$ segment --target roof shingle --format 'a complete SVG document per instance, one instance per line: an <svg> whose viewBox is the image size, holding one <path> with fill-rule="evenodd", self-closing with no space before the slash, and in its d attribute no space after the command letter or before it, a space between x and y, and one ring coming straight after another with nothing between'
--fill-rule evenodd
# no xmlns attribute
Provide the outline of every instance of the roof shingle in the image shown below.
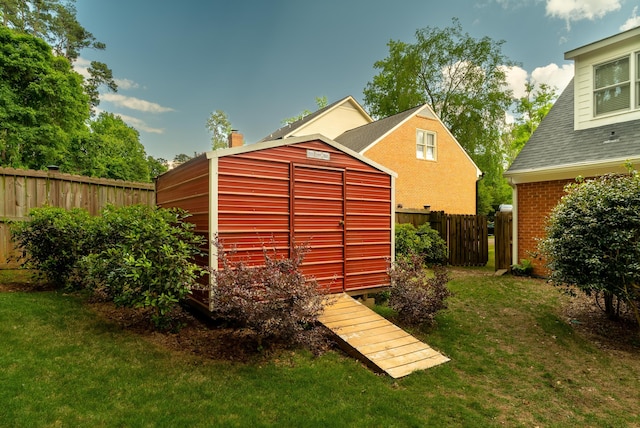
<svg viewBox="0 0 640 428"><path fill-rule="evenodd" d="M523 172L531 170L541 170L583 163L592 163L628 157L637 157L640 153L640 120L633 120L581 130L574 130L574 85L572 80L557 100L552 108L525 145L508 170L507 175L511 172Z"/></svg>

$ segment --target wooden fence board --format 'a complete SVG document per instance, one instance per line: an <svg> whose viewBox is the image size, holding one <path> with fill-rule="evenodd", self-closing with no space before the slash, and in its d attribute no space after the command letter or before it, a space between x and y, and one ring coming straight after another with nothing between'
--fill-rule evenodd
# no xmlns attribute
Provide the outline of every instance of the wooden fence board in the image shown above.
<svg viewBox="0 0 640 428"><path fill-rule="evenodd" d="M488 243L487 220L486 216L446 214L442 211L429 212L425 210L418 210L398 209L396 213L396 223L410 223L417 227L428 222L432 229L436 230L447 244L449 255L449 264L455 266L484 266L488 261Z"/></svg>
<svg viewBox="0 0 640 428"><path fill-rule="evenodd" d="M30 209L47 205L68 209L83 208L96 216L108 204L119 206L138 204L155 205L155 189L153 183L142 183L80 176L60 173L56 171L46 171L24 170L0 167L0 268L13 268L18 264L12 259L15 253L10 235L9 222L27 219Z"/></svg>
<svg viewBox="0 0 640 428"><path fill-rule="evenodd" d="M494 232L495 242L495 270L497 271L503 269L510 270L513 263L512 258L512 237L513 217L511 212L497 212L495 220Z"/></svg>

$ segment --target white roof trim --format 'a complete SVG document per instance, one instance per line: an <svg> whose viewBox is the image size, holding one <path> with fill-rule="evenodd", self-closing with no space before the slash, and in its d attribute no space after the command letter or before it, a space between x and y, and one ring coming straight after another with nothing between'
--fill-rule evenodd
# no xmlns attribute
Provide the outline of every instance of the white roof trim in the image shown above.
<svg viewBox="0 0 640 428"><path fill-rule="evenodd" d="M397 177L397 173L340 144L321 134L315 134L298 137L292 137L256 143L237 147L220 149L206 152L207 159L217 158L273 148L307 142L315 140L319 140L334 148L351 156L373 167L394 177Z"/></svg>
<svg viewBox="0 0 640 428"><path fill-rule="evenodd" d="M578 176L596 176L611 173L626 172L625 163L630 162L635 165L640 163L640 157L629 158L629 156L624 158L611 159L604 161L598 161L580 162L549 167L534 168L517 170L511 170L504 173L504 176L508 178L512 184L568 179L572 179Z"/></svg>
<svg viewBox="0 0 640 428"><path fill-rule="evenodd" d="M612 45L626 40L636 36L640 36L640 27L637 27L614 35L569 51L565 52L564 59L569 60L577 57Z"/></svg>

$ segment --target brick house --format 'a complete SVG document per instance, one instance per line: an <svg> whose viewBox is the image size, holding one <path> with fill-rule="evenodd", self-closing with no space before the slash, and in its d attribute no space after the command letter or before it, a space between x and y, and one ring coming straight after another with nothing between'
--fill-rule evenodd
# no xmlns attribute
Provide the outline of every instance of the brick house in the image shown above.
<svg viewBox="0 0 640 428"><path fill-rule="evenodd" d="M540 238L544 237L544 227L548 214L564 194L564 187L579 177L594 177L608 173L621 173L626 171L625 162L640 165L640 26L567 52L564 59L575 60L575 74L573 78L505 174L513 188L513 245L512 256L514 263L524 259L534 259L537 255L537 245ZM545 275L544 260L534 260L534 274Z"/></svg>
<svg viewBox="0 0 640 428"><path fill-rule="evenodd" d="M395 199L397 206L404 208L422 209L426 207L434 211L444 211L450 214L476 214L477 182L482 173L459 143L429 106L425 104L374 122L352 97L347 97L305 117L299 121L281 128L261 141L305 135L311 131L323 134L359 154L397 173L395 189Z"/></svg>

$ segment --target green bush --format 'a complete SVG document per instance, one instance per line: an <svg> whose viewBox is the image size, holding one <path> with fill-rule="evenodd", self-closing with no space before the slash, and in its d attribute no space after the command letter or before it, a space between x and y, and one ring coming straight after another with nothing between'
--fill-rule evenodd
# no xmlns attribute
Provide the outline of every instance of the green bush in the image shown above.
<svg viewBox="0 0 640 428"><path fill-rule="evenodd" d="M187 296L201 274L201 270L193 261L193 257L199 253L203 239L194 233L193 225L185 221L187 214L181 211L137 205L122 208L106 207L99 217L93 217L85 210L79 209L67 210L49 207L33 209L30 213L30 221L13 224L12 235L26 257L26 265L36 269L49 280L60 287L70 285L83 286L112 300L119 306L150 308L153 312L152 319L157 328L169 327L171 309Z"/></svg>
<svg viewBox="0 0 640 428"><path fill-rule="evenodd" d="M604 298L604 310L611 318L619 315L621 302L628 304L637 311L637 302L640 297L640 215L640 176L634 171L624 175L608 175L569 185L566 189L567 193L552 211L547 224L547 236L541 243L540 248L548 263L552 283L559 286L576 286L588 295Z"/></svg>
<svg viewBox="0 0 640 428"><path fill-rule="evenodd" d="M513 275L518 276L532 276L534 266L530 259L521 259L520 264L515 264L511 266L511 271Z"/></svg>
<svg viewBox="0 0 640 428"><path fill-rule="evenodd" d="M446 264L448 257L446 242L439 236L438 232L431 228L428 223L423 224L417 229L410 223L395 225L395 253L398 258L410 257L414 254L418 255L422 258L423 262L430 265L437 264Z"/></svg>
<svg viewBox="0 0 640 428"><path fill-rule="evenodd" d="M34 269L48 281L59 287L67 286L80 259L91 252L94 247L94 234L97 227L97 222L86 210L78 209L67 210L53 207L33 208L29 214L29 221L13 223L11 228L12 238L16 244L17 248L21 249L24 260L23 266Z"/></svg>
<svg viewBox="0 0 640 428"><path fill-rule="evenodd" d="M193 232L193 225L185 221L186 213L178 210L170 210L137 205L120 208L107 207L102 213L102 220L98 235L105 249L99 252L95 252L82 259L80 263L88 289L98 291L112 299L117 306L151 308L153 312L152 319L157 329L170 327L170 311L190 293L201 273L200 269L192 260L199 252L199 247L204 240Z"/></svg>

